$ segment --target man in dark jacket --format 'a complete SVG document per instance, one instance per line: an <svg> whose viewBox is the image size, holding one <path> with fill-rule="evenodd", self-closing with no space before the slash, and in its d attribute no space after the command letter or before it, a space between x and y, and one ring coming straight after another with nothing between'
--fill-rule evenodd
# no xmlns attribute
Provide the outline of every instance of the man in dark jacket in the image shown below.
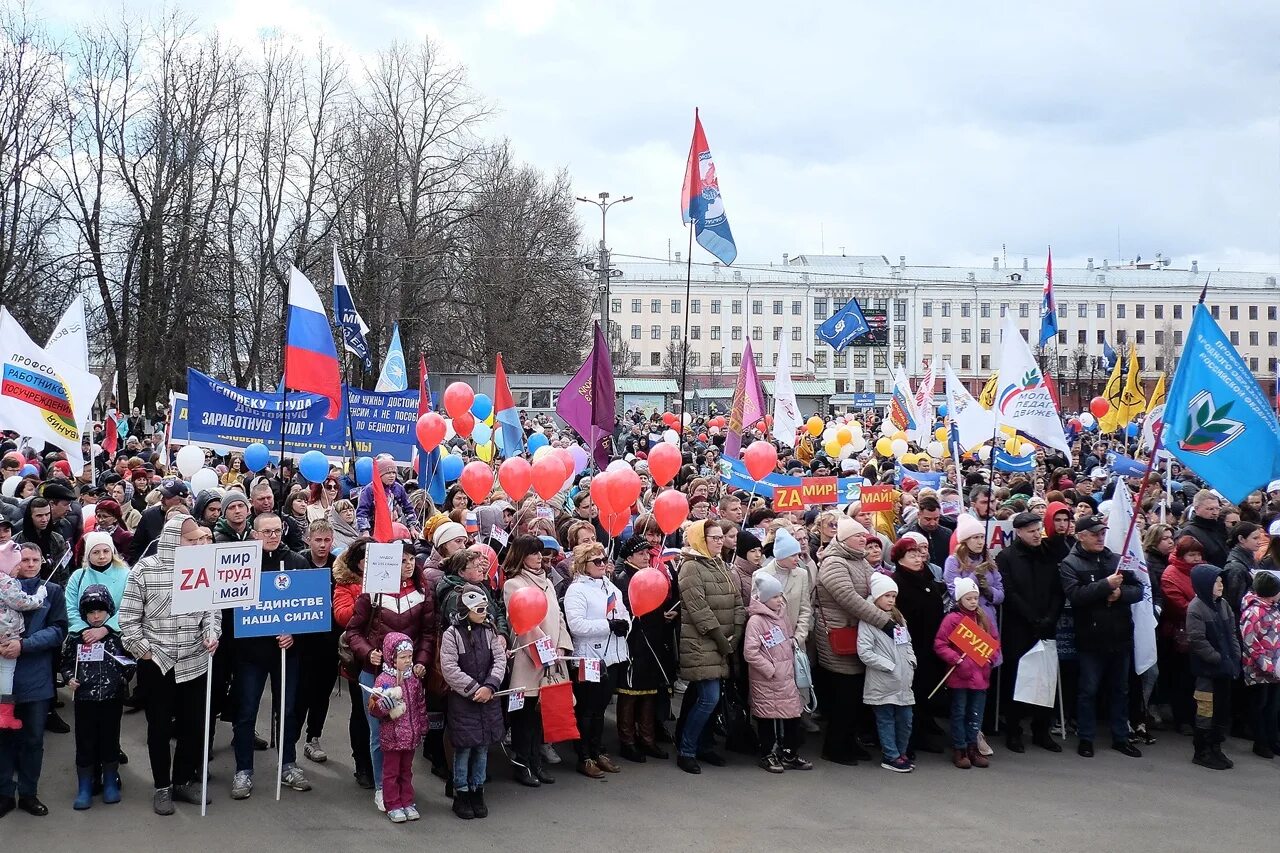
<svg viewBox="0 0 1280 853"><path fill-rule="evenodd" d="M1033 743L1052 752L1061 752L1061 747L1050 735L1053 708L1012 702L1021 657L1040 640L1054 640L1065 598L1057 562L1043 545L1044 529L1042 519L1034 513L1024 511L1013 518L1015 541L996 556L996 563L1004 583L1005 599L1001 637L1005 671L1001 684L1007 704L1007 745L1011 752L1022 753L1025 749L1022 738L1021 719L1030 715Z"/></svg>
<svg viewBox="0 0 1280 853"><path fill-rule="evenodd" d="M221 517L222 503L222 496L220 492L215 490L203 490L197 495L193 509L193 516L197 523L213 532Z"/></svg>
<svg viewBox="0 0 1280 853"><path fill-rule="evenodd" d="M164 478L160 485L161 499L157 505L149 507L142 513L132 541L133 550L132 562L136 562L148 554L162 531L169 509L176 506L185 505L190 495L189 489L184 481L175 477Z"/></svg>
<svg viewBox="0 0 1280 853"><path fill-rule="evenodd" d="M320 764L328 759L321 745L320 740L329 708L329 701L338 673L338 638L342 631L336 628L330 631L301 634L296 639L300 660L300 680L296 710L299 730L306 724L304 756ZM307 550L300 555L306 568L332 570L335 558L332 552L333 530L328 521L321 520L310 523L307 534Z"/></svg>
<svg viewBox="0 0 1280 853"><path fill-rule="evenodd" d="M1083 757L1093 757L1093 743L1096 732L1096 697L1103 682L1107 681L1111 722L1112 749L1131 757L1141 757L1141 752L1128 743L1128 683L1131 671L1133 647L1133 623L1130 606L1143 599L1143 586L1130 571L1120 571L1120 557L1105 547L1106 519L1094 514L1080 519L1076 525L1077 543L1059 567L1065 595L1072 605L1075 625L1079 672L1077 723L1079 736L1078 753Z"/></svg>
<svg viewBox="0 0 1280 853"><path fill-rule="evenodd" d="M1202 544L1204 561L1221 569L1225 567L1229 554L1226 528L1219 519L1221 508L1221 501L1215 493L1207 489L1202 489L1194 496L1191 520L1178 533L1179 538L1183 535L1191 535Z"/></svg>
<svg viewBox="0 0 1280 853"><path fill-rule="evenodd" d="M929 551L929 562L935 565L944 565L950 553L950 538L953 532L941 523L942 512L939 500L931 495L925 495L919 499L916 519L901 532L918 532L928 541Z"/></svg>
<svg viewBox="0 0 1280 853"><path fill-rule="evenodd" d="M62 536L69 550L75 551L83 534L83 518L77 493L63 481L54 480L45 484L41 493L50 503L52 530Z"/></svg>

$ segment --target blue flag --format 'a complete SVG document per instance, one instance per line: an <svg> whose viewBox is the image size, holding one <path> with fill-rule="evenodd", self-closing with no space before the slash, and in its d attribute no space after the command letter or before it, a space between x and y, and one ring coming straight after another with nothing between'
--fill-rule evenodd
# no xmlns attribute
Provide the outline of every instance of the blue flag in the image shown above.
<svg viewBox="0 0 1280 853"><path fill-rule="evenodd" d="M1268 399L1243 360L1204 306L1197 304L1184 350L1171 384L1165 406L1162 443L1177 458L1230 501L1239 504L1252 491L1280 476L1280 425Z"/></svg>
<svg viewBox="0 0 1280 853"><path fill-rule="evenodd" d="M1052 258L1050 249L1046 265L1045 278L1041 310L1041 324L1039 336L1039 345L1043 347L1057 336L1059 329L1056 305L1053 289L1052 266Z"/></svg>
<svg viewBox="0 0 1280 853"><path fill-rule="evenodd" d="M698 243L725 264L732 264L737 254L736 245L728 223L714 163L698 114L695 109L695 124L682 191L682 206L683 222L693 225Z"/></svg>
<svg viewBox="0 0 1280 853"><path fill-rule="evenodd" d="M398 391L407 390L407 370L397 322L393 326L392 336L375 389L379 392Z"/></svg>
<svg viewBox="0 0 1280 853"><path fill-rule="evenodd" d="M993 452L994 456L993 467L997 470L1016 473L1028 473L1034 471L1036 466L1036 460L1034 455L1022 456L1011 454L1001 447L996 447Z"/></svg>
<svg viewBox="0 0 1280 853"><path fill-rule="evenodd" d="M852 298L849 302L820 325L817 330L817 336L832 347L838 353L855 340L870 331L869 325L862 312L856 298Z"/></svg>
<svg viewBox="0 0 1280 853"><path fill-rule="evenodd" d="M363 361L367 370L372 370L372 362L365 336L369 329L355 308L351 293L346 280L335 244L333 251L334 274L333 281L334 317L342 338L344 349Z"/></svg>
<svg viewBox="0 0 1280 853"><path fill-rule="evenodd" d="M1110 372L1114 367L1117 359L1117 355L1115 351L1109 344L1104 337L1103 342L1103 359L1105 371Z"/></svg>

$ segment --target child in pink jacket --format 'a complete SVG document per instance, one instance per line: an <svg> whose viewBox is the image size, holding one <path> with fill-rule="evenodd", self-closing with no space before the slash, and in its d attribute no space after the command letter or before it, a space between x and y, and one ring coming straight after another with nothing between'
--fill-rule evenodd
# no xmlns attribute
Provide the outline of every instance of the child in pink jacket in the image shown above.
<svg viewBox="0 0 1280 853"><path fill-rule="evenodd" d="M770 572L760 570L752 576L752 597L748 607L749 618L745 632L743 656L749 668L750 709L757 722L761 755L760 766L770 773L783 773L785 769L808 770L814 765L798 756L800 718L803 707L795 677L795 652L794 627L789 620L781 581Z"/></svg>
<svg viewBox="0 0 1280 853"><path fill-rule="evenodd" d="M389 819L396 824L418 819L420 815L414 801L412 770L414 756L428 729L423 685L413 673L414 643L406 634L388 631L383 642L381 671L376 678L369 702L370 713L381 721L379 737L383 758L382 784L383 800Z"/></svg>
<svg viewBox="0 0 1280 853"><path fill-rule="evenodd" d="M949 638L958 624L967 617L994 638L996 630L980 607L979 590L975 581L968 577L956 577L955 582L955 607L943 620L934 640L934 652L944 664L952 668L945 682L951 692L950 724L954 750L953 763L957 768L968 769L972 766L982 768L989 766L989 759L979 753L978 738L985 707L986 693L990 683L991 663L979 664L962 652Z"/></svg>

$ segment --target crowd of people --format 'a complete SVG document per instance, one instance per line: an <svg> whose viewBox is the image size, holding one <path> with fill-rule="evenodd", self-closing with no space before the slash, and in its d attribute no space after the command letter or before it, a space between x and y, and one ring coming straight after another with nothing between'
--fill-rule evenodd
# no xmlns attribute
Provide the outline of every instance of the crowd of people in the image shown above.
<svg viewBox="0 0 1280 853"><path fill-rule="evenodd" d="M858 502L781 510L756 490L730 487L719 437L695 421L678 437L682 464L669 485L651 477L647 458L667 426L636 411L619 420L616 455L643 486L620 527L605 523L592 496L593 470L581 470L551 499L493 491L477 504L455 483L440 506L396 461L378 458L369 484L337 465L318 483L301 479L288 458L257 473L246 470L241 456L205 454L221 485L192 495L159 437L132 436L114 457L83 464L6 439L0 457L0 812L49 813L41 797L70 800L76 810L122 801L120 721L133 710L144 716L154 813L202 802L206 689L211 690L212 748L229 725L234 765L228 795L242 801L255 793L256 754L270 746L257 729L265 692L283 723L281 784L295 791L311 790L305 764L327 762L335 737L325 735L337 683L350 699L346 738L357 784L393 823L418 820L416 764L440 778L460 820L487 817L486 785L500 753L519 784L534 789L557 782L552 768L567 760L588 780L624 772L627 762L671 761L688 775L726 764L725 751L744 753L771 775L811 770L814 761L910 773L944 751L954 769L989 768L1000 742L1012 761L1030 745L1056 754L1073 735L1078 756L1093 758L1101 715L1110 749L1136 759L1155 738L1191 736L1187 754L1202 768L1229 769L1228 738L1246 737L1261 760L1280 751L1280 480L1233 506L1173 460L1136 476L1112 472L1116 444L1095 434L1078 438L1071 457L1038 447L1030 473L1005 473L978 459L881 458L870 449L847 459L830 459L809 437L778 446L778 474L855 476L895 486L894 509L868 512ZM332 576L332 630L295 636L236 637L229 611L174 615L169 606L178 547L247 540L261 542L264 572L326 569ZM395 593L365 594L362 583L380 494L399 527L400 585ZM1061 675L1055 706L1013 701L1019 668L1041 641L1054 641ZM1135 517L1146 565L1126 560L1105 545L1119 479L1141 498ZM39 792L45 737L74 732L76 791ZM1133 605L1151 597L1158 664L1135 674ZM544 737L563 710L549 694L566 682L572 690L572 759ZM666 600L633 616L632 580L654 569L667 580ZM687 499L688 518L666 531L653 512L655 497L672 488ZM977 660L953 639L960 625L975 625L1000 644L989 660ZM517 634L509 618L511 602L546 602L540 623ZM570 443L571 433L524 418L525 433L544 432L554 448ZM1013 534L998 552L989 534L997 522Z"/></svg>

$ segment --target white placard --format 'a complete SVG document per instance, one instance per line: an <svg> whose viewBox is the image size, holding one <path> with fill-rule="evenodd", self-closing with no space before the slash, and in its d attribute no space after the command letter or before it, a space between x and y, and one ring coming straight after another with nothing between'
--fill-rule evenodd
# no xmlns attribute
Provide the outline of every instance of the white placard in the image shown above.
<svg viewBox="0 0 1280 853"><path fill-rule="evenodd" d="M91 644L82 644L78 647L77 658L78 662L100 662L104 660L105 647L102 642L96 642Z"/></svg>
<svg viewBox="0 0 1280 853"><path fill-rule="evenodd" d="M366 594L397 594L401 586L401 566L403 555L403 545L399 543L369 543L366 547L362 592Z"/></svg>
<svg viewBox="0 0 1280 853"><path fill-rule="evenodd" d="M515 691L508 695L507 709L509 712L521 710L524 706L525 702L525 695L523 691Z"/></svg>
<svg viewBox="0 0 1280 853"><path fill-rule="evenodd" d="M262 560L262 547L258 540L240 542L176 547L170 609L171 614L178 615L215 610L223 608L256 605L259 600L259 578Z"/></svg>

